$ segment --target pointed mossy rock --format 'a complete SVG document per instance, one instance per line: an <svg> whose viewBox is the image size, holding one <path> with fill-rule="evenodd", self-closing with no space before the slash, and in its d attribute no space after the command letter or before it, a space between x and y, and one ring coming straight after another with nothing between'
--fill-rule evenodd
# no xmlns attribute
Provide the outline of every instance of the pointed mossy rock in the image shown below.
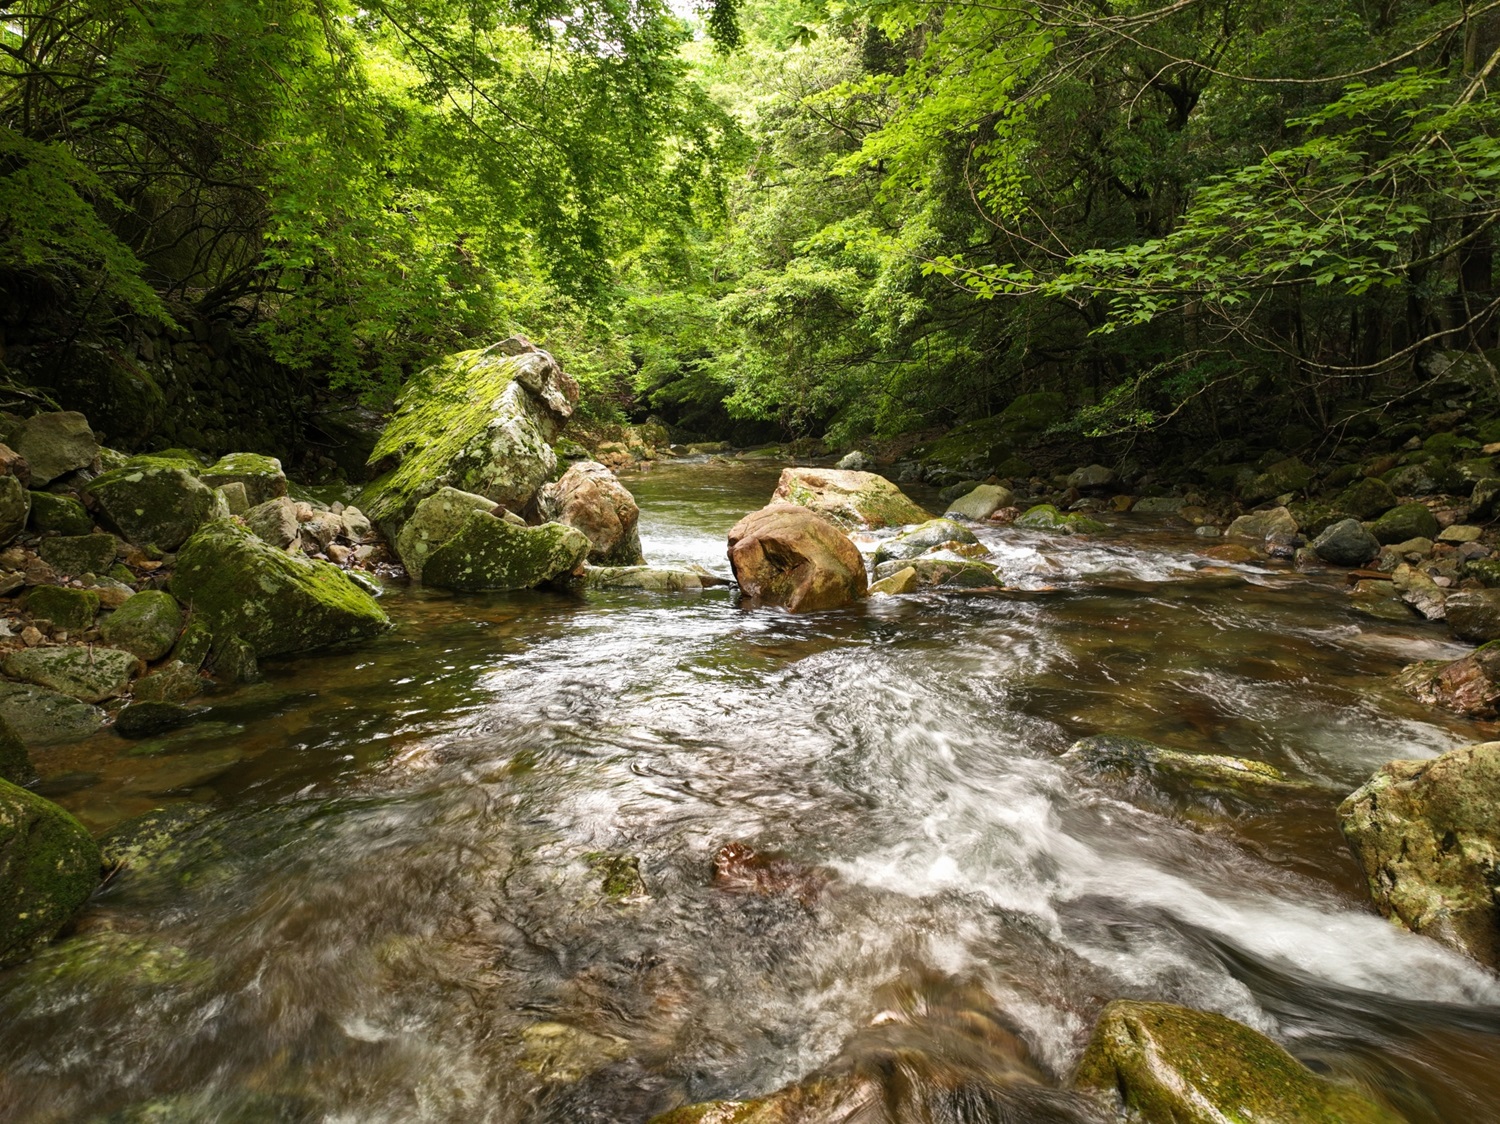
<svg viewBox="0 0 1500 1124"><path fill-rule="evenodd" d="M100 608L100 597L95 591L61 586L36 586L27 594L23 606L30 616L51 621L55 627L72 633L81 632L91 626Z"/></svg>
<svg viewBox="0 0 1500 1124"><path fill-rule="evenodd" d="M367 486L359 500L359 508L383 527L399 527L422 499L444 486L482 495L520 511L553 475L557 461L552 446L578 399L578 387L550 355L519 336L482 349L450 355L417 374L407 385L369 460L372 466L396 457L400 463Z"/></svg>
<svg viewBox="0 0 1500 1124"><path fill-rule="evenodd" d="M97 505L102 521L131 543L172 551L178 549L197 528L211 521L226 518L229 514L224 496L201 481L183 462L167 457L149 456L132 459L126 466L101 475L87 486Z"/></svg>
<svg viewBox="0 0 1500 1124"><path fill-rule="evenodd" d="M391 627L388 618L376 601L337 566L280 551L233 521L221 520L202 527L181 547L171 585L172 592L218 640L237 635L251 646L258 658L302 652L371 637Z"/></svg>
<svg viewBox="0 0 1500 1124"><path fill-rule="evenodd" d="M1119 1000L1104 1008L1075 1076L1074 1085L1120 1096L1127 1110L1148 1121L1176 1124L1402 1124L1402 1118L1358 1091L1315 1074L1269 1038L1222 1015L1161 1003Z"/></svg>
<svg viewBox="0 0 1500 1124"><path fill-rule="evenodd" d="M469 511L453 536L430 553L422 569L422 584L462 592L521 590L568 577L582 565L592 545L582 532L556 522L534 527L519 526L480 511Z"/></svg>
<svg viewBox="0 0 1500 1124"><path fill-rule="evenodd" d="M68 695L86 703L95 703L124 694L132 678L142 670L141 662L134 654L116 649L90 646L66 646L23 649L12 652L3 661L4 672L9 677Z"/></svg>
<svg viewBox="0 0 1500 1124"><path fill-rule="evenodd" d="M81 502L72 496L33 490L30 495L31 503L29 522L30 528L37 533L55 533L68 536L88 535L93 530L93 520Z"/></svg>
<svg viewBox="0 0 1500 1124"><path fill-rule="evenodd" d="M75 577L87 574L101 575L106 573L114 564L119 543L115 536L107 533L71 536L55 536L42 539L38 546L38 552L41 558L60 573Z"/></svg>
<svg viewBox="0 0 1500 1124"><path fill-rule="evenodd" d="M287 481L280 462L277 458L253 453L232 453L224 456L214 464L202 470L200 478L204 484L215 488L234 483L243 485L247 502L250 508L285 495L287 491Z"/></svg>
<svg viewBox="0 0 1500 1124"><path fill-rule="evenodd" d="M109 645L129 651L149 662L162 658L170 652L182 629L183 619L181 608L169 593L159 590L149 590L134 594L100 624L100 637Z"/></svg>
<svg viewBox="0 0 1500 1124"><path fill-rule="evenodd" d="M100 880L101 861L99 849L81 824L60 807L9 782L0 779L0 966L16 963L52 937L73 918Z"/></svg>

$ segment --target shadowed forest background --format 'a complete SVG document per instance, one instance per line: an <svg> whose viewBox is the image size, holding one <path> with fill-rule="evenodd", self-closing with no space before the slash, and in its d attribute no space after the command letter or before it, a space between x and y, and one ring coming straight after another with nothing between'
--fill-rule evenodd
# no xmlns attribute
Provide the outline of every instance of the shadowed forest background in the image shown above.
<svg viewBox="0 0 1500 1124"><path fill-rule="evenodd" d="M696 439L825 438L831 447L937 431L996 415L1021 393L1056 392L1035 425L1070 440L1114 436L1179 445L1239 438L1291 448L1370 430L1387 402L1423 403L1441 377L1491 397L1496 387L1494 246L1500 4L1389 0L1143 0L1139 2L835 3L723 0L686 17L649 0L467 5L431 0L389 2L24 0L0 17L0 310L5 400L81 409L119 446L337 450L363 407L382 408L406 377L436 357L521 331L559 355L584 386L586 415L601 422L656 419Z"/></svg>

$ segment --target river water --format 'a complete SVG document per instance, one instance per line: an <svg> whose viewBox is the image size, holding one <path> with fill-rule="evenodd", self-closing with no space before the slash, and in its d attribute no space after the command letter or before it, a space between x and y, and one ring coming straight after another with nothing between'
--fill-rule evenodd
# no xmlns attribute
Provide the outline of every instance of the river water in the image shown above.
<svg viewBox="0 0 1500 1124"><path fill-rule="evenodd" d="M1469 961L1379 919L1337 830L1334 809L1378 764L1492 737L1494 728L1442 717L1405 701L1384 679L1407 660L1456 652L1437 626L1375 620L1352 611L1336 576L1207 563L1192 536L1125 515L1104 536L1073 540L1002 528L981 530L1013 588L1004 594L889 599L807 617L737 607L728 593L453 596L392 589L393 633L352 651L265 666L263 682L212 698L204 724L141 747L109 735L38 754L48 792L99 831L156 806L174 810L166 853L125 870L97 894L71 936L0 978L0 1120L18 1121L638 1122L679 1103L765 1093L830 1061L888 1002L892 990L981 993L1018 1032L1043 1073L1065 1080L1103 1003L1127 995L1217 1010L1271 1034L1310 1064L1377 1087L1414 1121L1500 1121L1500 982ZM1129 733L1179 748L1257 758L1320 787L1278 807L1127 788L1073 772L1060 755L1077 737ZM769 496L779 468L679 464L631 479L650 562L698 562L726 574L725 531ZM715 854L732 842L779 859L765 892L730 892L714 882ZM601 887L634 858L645 889L620 900Z"/></svg>

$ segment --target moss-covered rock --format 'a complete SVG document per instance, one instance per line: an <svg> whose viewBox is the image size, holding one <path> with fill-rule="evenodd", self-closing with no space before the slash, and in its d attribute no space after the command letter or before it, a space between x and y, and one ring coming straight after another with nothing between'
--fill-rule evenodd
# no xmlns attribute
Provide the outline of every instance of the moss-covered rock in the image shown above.
<svg viewBox="0 0 1500 1124"><path fill-rule="evenodd" d="M16 963L52 937L73 918L98 883L101 866L100 851L82 825L65 811L47 800L0 779L0 966Z"/></svg>
<svg viewBox="0 0 1500 1124"><path fill-rule="evenodd" d="M1377 478L1365 477L1351 484L1338 495L1333 505L1336 509L1362 521L1374 520L1398 504L1398 498L1388 485Z"/></svg>
<svg viewBox="0 0 1500 1124"><path fill-rule="evenodd" d="M133 695L137 702L182 702L201 694L209 682L199 672L196 665L190 665L174 659L166 662L150 674L136 681L133 688Z"/></svg>
<svg viewBox="0 0 1500 1124"><path fill-rule="evenodd" d="M1000 414L1008 431L1014 434L1038 434L1065 420L1067 416L1067 402L1065 396L1059 392L1042 391L1016 396Z"/></svg>
<svg viewBox="0 0 1500 1124"><path fill-rule="evenodd" d="M0 709L13 731L28 745L58 744L86 738L100 729L104 720L104 711L62 693L32 684L0 680Z"/></svg>
<svg viewBox="0 0 1500 1124"><path fill-rule="evenodd" d="M137 701L122 709L116 717L114 729L120 736L133 739L152 737L182 727L193 720L193 711L176 703L161 701Z"/></svg>
<svg viewBox="0 0 1500 1124"><path fill-rule="evenodd" d="M1397 506L1389 510L1372 522L1368 529L1380 544L1394 544L1417 538L1433 539L1439 534L1439 525L1431 510L1423 504L1414 502Z"/></svg>
<svg viewBox="0 0 1500 1124"><path fill-rule="evenodd" d="M213 638L211 630L200 619L190 619L185 626L178 641L171 654L172 659L194 669L200 668L211 651Z"/></svg>
<svg viewBox="0 0 1500 1124"><path fill-rule="evenodd" d="M212 488L237 483L243 486L248 504L252 507L287 494L287 482L280 461L274 457L250 453L230 453L201 472L201 480Z"/></svg>
<svg viewBox="0 0 1500 1124"><path fill-rule="evenodd" d="M894 560L882 563L875 568L874 575L877 581L885 581L910 569L914 572L910 583L912 588L931 588L989 590L1001 588L1003 583L996 570L988 564L944 551L907 560Z"/></svg>
<svg viewBox="0 0 1500 1124"><path fill-rule="evenodd" d="M412 581L422 582L423 567L434 550L455 536L472 513L493 514L497 505L487 497L443 486L419 502L401 528L393 545Z"/></svg>
<svg viewBox="0 0 1500 1124"><path fill-rule="evenodd" d="M1133 736L1097 735L1076 741L1062 759L1094 775L1111 775L1131 781L1142 780L1171 794L1206 795L1220 798L1269 800L1279 797L1314 794L1316 787L1289 778L1278 769L1262 762L1215 754L1192 753L1170 749Z"/></svg>
<svg viewBox="0 0 1500 1124"><path fill-rule="evenodd" d="M1271 465L1242 490L1242 498L1252 504L1288 493L1298 493L1304 490L1312 480L1313 470L1298 458L1287 458Z"/></svg>
<svg viewBox="0 0 1500 1124"><path fill-rule="evenodd" d="M88 485L103 521L131 543L171 551L180 547L197 528L211 521L228 517L228 507L222 495L201 481L180 462L164 458L146 457L132 459L125 467L103 474Z"/></svg>
<svg viewBox="0 0 1500 1124"><path fill-rule="evenodd" d="M183 619L181 608L170 594L164 591L150 590L135 594L101 623L100 634L104 641L114 647L129 651L147 661L160 659L171 651L182 629Z"/></svg>
<svg viewBox="0 0 1500 1124"><path fill-rule="evenodd" d="M17 785L29 784L36 779L36 774L24 742L3 714L0 714L0 778Z"/></svg>
<svg viewBox="0 0 1500 1124"><path fill-rule="evenodd" d="M31 502L29 522L32 530L38 533L53 533L70 536L87 535L93 530L93 520L79 500L72 496L33 490L30 497Z"/></svg>
<svg viewBox="0 0 1500 1124"><path fill-rule="evenodd" d="M1104 1008L1075 1077L1076 1085L1120 1097L1127 1109L1147 1121L1177 1124L1401 1124L1401 1118L1356 1090L1318 1076L1267 1037L1222 1015L1161 1003L1118 1000Z"/></svg>
<svg viewBox="0 0 1500 1124"><path fill-rule="evenodd" d="M518 336L484 349L451 355L418 374L408 384L369 461L373 465L395 457L401 462L369 485L359 500L359 507L383 526L400 526L422 499L444 486L483 495L514 510L522 510L555 472L556 456L551 446L577 402L578 388L551 356Z"/></svg>
<svg viewBox="0 0 1500 1124"><path fill-rule="evenodd" d="M626 589L665 593L697 592L703 588L702 576L694 571L644 566L614 567L585 566L581 583L585 589Z"/></svg>
<svg viewBox="0 0 1500 1124"><path fill-rule="evenodd" d="M520 526L482 511L469 511L453 535L430 552L422 569L423 584L463 592L520 590L568 578L583 564L591 545L584 533L556 522L534 527Z"/></svg>
<svg viewBox="0 0 1500 1124"><path fill-rule="evenodd" d="M1278 507L1267 510L1248 513L1233 520L1224 533L1229 538L1263 543L1274 537L1289 537L1297 535L1299 528L1295 518L1286 507Z"/></svg>
<svg viewBox="0 0 1500 1124"><path fill-rule="evenodd" d="M19 478L11 475L0 476L0 545L8 543L26 527L30 512L32 495Z"/></svg>
<svg viewBox="0 0 1500 1124"><path fill-rule="evenodd" d="M788 468L783 471L771 501L773 505L789 503L805 507L845 528L877 528L926 522L933 517L912 502L893 482L873 473L808 468Z"/></svg>
<svg viewBox="0 0 1500 1124"><path fill-rule="evenodd" d="M139 659L131 653L112 648L70 646L25 649L12 652L2 661L5 674L12 678L62 693L87 703L94 703L126 693L132 678L142 669Z"/></svg>
<svg viewBox="0 0 1500 1124"><path fill-rule="evenodd" d="M1108 530L1106 525L1081 513L1062 513L1053 504L1039 504L1030 508L1014 521L1014 526L1035 530L1041 530L1064 534L1087 533L1098 533Z"/></svg>
<svg viewBox="0 0 1500 1124"><path fill-rule="evenodd" d="M69 536L54 536L43 539L38 546L38 552L42 559L61 573L76 577L88 574L103 575L114 565L119 541L109 533Z"/></svg>
<svg viewBox="0 0 1500 1124"><path fill-rule="evenodd" d="M32 589L25 598L24 608L32 617L50 620L57 627L72 633L81 632L91 626L100 608L100 597L95 591L61 586L39 586Z"/></svg>
<svg viewBox="0 0 1500 1124"><path fill-rule="evenodd" d="M371 637L389 628L389 620L374 599L336 566L284 553L231 521L217 521L204 526L188 540L179 553L171 591L200 618L217 640L236 635L250 644L258 657L283 655Z"/></svg>
<svg viewBox="0 0 1500 1124"><path fill-rule="evenodd" d="M83 414L71 411L37 414L27 420L21 433L10 443L30 465L31 484L39 488L70 471L90 466L99 451L98 443Z"/></svg>
<svg viewBox="0 0 1500 1124"><path fill-rule="evenodd" d="M230 636L215 645L212 655L212 669L215 676L221 682L233 684L252 682L259 678L259 667L254 649L248 642L236 636Z"/></svg>
<svg viewBox="0 0 1500 1124"><path fill-rule="evenodd" d="M971 530L947 518L929 520L880 544L872 558L876 567L888 561L911 559L950 542L970 544L979 542Z"/></svg>

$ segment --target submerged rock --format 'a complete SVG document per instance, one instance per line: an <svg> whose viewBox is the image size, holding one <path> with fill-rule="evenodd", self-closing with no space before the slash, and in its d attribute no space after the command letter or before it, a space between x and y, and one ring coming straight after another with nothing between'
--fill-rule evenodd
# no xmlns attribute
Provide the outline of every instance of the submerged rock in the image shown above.
<svg viewBox="0 0 1500 1124"><path fill-rule="evenodd" d="M895 484L874 473L793 467L784 469L772 498L772 505L794 504L808 509L842 527L852 529L900 526L927 521L932 517L908 498Z"/></svg>
<svg viewBox="0 0 1500 1124"><path fill-rule="evenodd" d="M702 576L694 571L644 566L614 567L586 566L583 573L582 584L587 589L630 589L668 593L697 592L703 588Z"/></svg>
<svg viewBox="0 0 1500 1124"><path fill-rule="evenodd" d="M181 608L170 594L159 590L149 590L135 594L105 619L100 626L100 636L108 644L128 651L149 662L162 658L170 652L181 631L183 623Z"/></svg>
<svg viewBox="0 0 1500 1124"><path fill-rule="evenodd" d="M1278 769L1262 762L1216 754L1191 753L1163 747L1139 738L1115 735L1097 735L1076 741L1063 756L1063 760L1078 765L1092 773L1142 779L1195 793L1219 797L1238 798L1253 797L1262 799L1307 794L1318 790L1314 786L1288 778Z"/></svg>
<svg viewBox="0 0 1500 1124"><path fill-rule="evenodd" d="M993 590L1001 588L1003 583L996 570L988 564L945 551L919 557L908 561L898 560L883 563L875 568L875 579L883 581L909 569L913 574L911 582L913 588L936 588L982 590Z"/></svg>
<svg viewBox="0 0 1500 1124"><path fill-rule="evenodd" d="M911 559L951 542L973 544L979 541L972 531L948 518L930 520L881 543L874 554L873 561L876 566L889 561Z"/></svg>
<svg viewBox="0 0 1500 1124"><path fill-rule="evenodd" d="M111 648L71 646L25 649L13 652L3 660L4 673L12 678L71 696L85 703L95 703L125 693L133 676L143 669L140 660L132 653Z"/></svg>
<svg viewBox="0 0 1500 1124"><path fill-rule="evenodd" d="M193 712L187 708L172 702L138 701L122 709L117 716L114 727L117 733L124 737L133 739L150 737L182 727L193 721Z"/></svg>
<svg viewBox="0 0 1500 1124"><path fill-rule="evenodd" d="M20 434L11 444L29 465L31 485L38 488L73 470L88 467L99 454L99 445L83 414L71 411L37 414L26 422Z"/></svg>
<svg viewBox="0 0 1500 1124"><path fill-rule="evenodd" d="M337 566L281 552L230 521L217 521L202 528L183 546L171 584L172 592L206 624L217 642L236 635L250 644L258 658L289 654L372 637L391 626L379 604Z"/></svg>
<svg viewBox="0 0 1500 1124"><path fill-rule="evenodd" d="M893 596L912 592L919 588L916 568L909 564L870 583L868 592L872 595L879 594Z"/></svg>
<svg viewBox="0 0 1500 1124"><path fill-rule="evenodd" d="M644 563L638 528L639 510L632 495L606 466L594 461L581 461L571 465L558 481L544 485L537 494L538 506L543 518L576 528L588 538L590 545L588 560L594 564L609 566L638 566Z"/></svg>
<svg viewBox="0 0 1500 1124"><path fill-rule="evenodd" d="M1354 518L1347 518L1331 524L1318 535L1310 544L1312 550L1324 561L1334 565L1353 567L1365 565L1379 553L1380 542Z"/></svg>
<svg viewBox="0 0 1500 1124"><path fill-rule="evenodd" d="M1401 1124L1401 1118L1358 1091L1316 1075L1269 1038L1222 1015L1161 1003L1119 1000L1104 1008L1075 1077L1075 1085L1119 1097L1126 1109L1147 1121L1180 1124Z"/></svg>
<svg viewBox="0 0 1500 1124"><path fill-rule="evenodd" d="M838 526L806 507L788 503L774 503L741 519L728 534L728 556L741 590L753 604L781 606L795 613L840 607L865 596L868 579L860 552Z"/></svg>
<svg viewBox="0 0 1500 1124"><path fill-rule="evenodd" d="M202 471L201 480L210 487L220 487L236 483L243 487L246 502L251 508L287 494L287 481L278 458L251 453L234 453L226 455L213 465Z"/></svg>
<svg viewBox="0 0 1500 1124"><path fill-rule="evenodd" d="M371 456L371 465L398 456L400 464L367 486L359 502L360 508L381 525L403 523L422 499L445 486L483 495L514 510L523 510L557 468L552 443L572 413L579 388L550 355L520 336L489 347L449 356L418 374L409 382Z"/></svg>
<svg viewBox="0 0 1500 1124"><path fill-rule="evenodd" d="M37 777L24 742L4 716L0 713L0 778L17 785L31 784Z"/></svg>
<svg viewBox="0 0 1500 1124"><path fill-rule="evenodd" d="M1497 873L1500 869L1500 824L1494 812L1500 805L1500 741L1458 748L1431 760L1398 760L1387 763L1339 806L1340 825L1366 876L1371 895L1383 915L1456 948L1492 968L1500 968L1500 908L1496 896Z"/></svg>
<svg viewBox="0 0 1500 1124"><path fill-rule="evenodd" d="M60 573L76 577L87 574L104 575L115 562L118 542L113 535L101 533L75 536L61 536L44 538L38 546L39 556Z"/></svg>
<svg viewBox="0 0 1500 1124"><path fill-rule="evenodd" d="M99 882L101 864L100 851L82 825L60 807L7 781L0 780L0 966L16 963L51 938L71 920Z"/></svg>
<svg viewBox="0 0 1500 1124"><path fill-rule="evenodd" d="M169 457L137 457L121 468L102 474L88 485L103 521L131 543L171 551L178 549L201 525L230 515L223 495L203 483L184 463Z"/></svg>
<svg viewBox="0 0 1500 1124"><path fill-rule="evenodd" d="M975 521L985 521L998 510L1011 506L1016 500L1011 490L999 485L981 484L949 503L945 518L960 518Z"/></svg>

